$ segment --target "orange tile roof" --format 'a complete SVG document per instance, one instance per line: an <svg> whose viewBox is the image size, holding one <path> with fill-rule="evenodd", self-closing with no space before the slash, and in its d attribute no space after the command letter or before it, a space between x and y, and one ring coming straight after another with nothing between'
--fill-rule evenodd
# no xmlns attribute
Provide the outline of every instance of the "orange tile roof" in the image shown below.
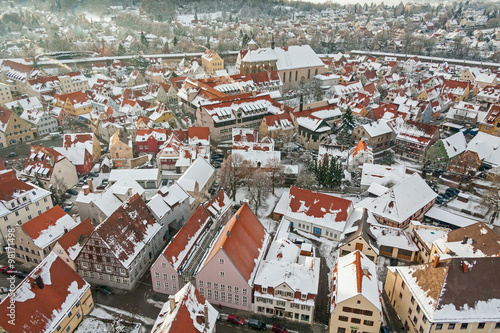
<svg viewBox="0 0 500 333"><path fill-rule="evenodd" d="M246 280L249 281L256 266L256 261L259 257L266 238L266 232L263 226L251 210L247 203L245 203L227 223L222 230L207 259L205 265L209 263L212 258L216 255L219 250L223 250Z"/></svg>
<svg viewBox="0 0 500 333"><path fill-rule="evenodd" d="M189 127L188 130L188 134L189 138L194 139L192 138L197 138L200 140L204 140L202 139L209 140L210 130L209 132L209 127Z"/></svg>
<svg viewBox="0 0 500 333"><path fill-rule="evenodd" d="M72 305L81 298L90 285L59 257L54 253L52 253L39 265L18 285L13 294L6 297L0 304L0 327L11 333L29 333L52 332L56 330L57 322L63 319ZM15 325L9 323L10 318L5 314L9 313L10 300L14 300L15 312ZM45 287L41 289L35 284L35 276L41 275ZM79 290L70 296L68 289L75 290ZM70 304L64 304L66 300Z"/></svg>
<svg viewBox="0 0 500 333"><path fill-rule="evenodd" d="M357 155L359 152L368 150L368 145L365 140L365 139L361 138L355 147L355 149L352 155L353 157Z"/></svg>

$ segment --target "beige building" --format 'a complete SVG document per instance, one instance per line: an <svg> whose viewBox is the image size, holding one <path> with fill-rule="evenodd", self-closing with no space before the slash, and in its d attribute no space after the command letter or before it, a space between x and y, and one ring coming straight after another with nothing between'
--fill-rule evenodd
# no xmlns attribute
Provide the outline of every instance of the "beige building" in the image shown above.
<svg viewBox="0 0 500 333"><path fill-rule="evenodd" d="M0 316L0 327L7 332L42 332L53 333L60 332L71 333L76 329L85 316L91 312L94 306L90 285L73 270L60 258L52 252L47 258L34 269L0 304L0 312L5 315ZM6 314L10 313L11 306L15 308L15 321Z"/></svg>
<svg viewBox="0 0 500 333"><path fill-rule="evenodd" d="M488 257L499 256L500 252L500 236L487 225L483 222L479 222L452 231L435 239L432 243L428 262L434 261L436 257L443 259L453 257Z"/></svg>
<svg viewBox="0 0 500 333"><path fill-rule="evenodd" d="M224 68L224 61L216 52L209 49L206 49L204 53L201 57L202 67L207 73L211 74L215 74L216 71L225 69Z"/></svg>
<svg viewBox="0 0 500 333"><path fill-rule="evenodd" d="M133 159L133 150L132 141L131 137L121 130L117 130L110 139L109 147L110 157L113 159Z"/></svg>
<svg viewBox="0 0 500 333"><path fill-rule="evenodd" d="M51 251L56 241L67 232L79 225L72 217L65 213L63 209L57 205L30 220L24 224L15 226L15 236L16 260L24 266L31 268L37 266Z"/></svg>
<svg viewBox="0 0 500 333"><path fill-rule="evenodd" d="M284 88L288 89L313 78L313 77L326 71L326 66L320 58L309 45L297 45L285 47L274 47L274 45L270 48L254 48L246 50L241 50L238 55L236 63L236 69L239 74L246 74L270 71L278 71L282 79Z"/></svg>
<svg viewBox="0 0 500 333"><path fill-rule="evenodd" d="M370 260L376 264L379 253L377 242L375 237L370 230L370 226L367 222L368 212L364 209L355 209L352 214L352 218L359 217L353 224L353 227L357 228L356 231L350 233L346 232L345 237L339 244L340 256L345 256L357 250L361 252Z"/></svg>
<svg viewBox="0 0 500 333"><path fill-rule="evenodd" d="M71 230L66 233L59 238L52 248L52 252L56 253L59 257L69 265L72 269L76 271L76 267L74 261L81 249L83 244L89 236L93 231L94 227L89 217L81 222Z"/></svg>
<svg viewBox="0 0 500 333"><path fill-rule="evenodd" d="M8 230L14 229L14 226L23 224L53 207L53 203L51 197L50 192L32 184L21 181L17 179L16 174L14 170L2 170L0 173L0 181L2 185L0 188L0 195L2 198L0 205L0 248L3 248L7 243Z"/></svg>
<svg viewBox="0 0 500 333"><path fill-rule="evenodd" d="M343 257L339 257L333 273L332 295L330 311L331 311L329 330L330 333L365 332L378 333L382 322L382 308L375 264L358 250Z"/></svg>
<svg viewBox="0 0 500 333"><path fill-rule="evenodd" d="M374 153L384 150L390 147L395 137L392 127L387 123L383 121L377 121L371 123L360 126L353 130L352 136L352 140L356 142L364 138L366 142L372 148Z"/></svg>
<svg viewBox="0 0 500 333"><path fill-rule="evenodd" d="M13 100L10 88L7 84L3 83L0 82L0 105L2 106L6 103L10 102Z"/></svg>
<svg viewBox="0 0 500 333"><path fill-rule="evenodd" d="M14 112L4 107L0 107L0 147L5 147L13 145L20 143L25 143L34 139L37 134L37 129L30 124L26 121L22 119Z"/></svg>
<svg viewBox="0 0 500 333"><path fill-rule="evenodd" d="M500 305L500 290L496 277L500 275L500 257L490 258L454 258L443 261L435 260L436 262L405 267L401 266L388 268L384 289L392 306L403 323L406 331L418 333L463 332L500 332L500 313L497 309Z"/></svg>
<svg viewBox="0 0 500 333"><path fill-rule="evenodd" d="M433 260L433 258L431 255L431 250L433 247L433 242L438 239L446 235L450 230L450 229L438 227L430 225L426 225L422 224L418 221L411 221L408 228L408 231L419 250L415 259L418 263L427 263Z"/></svg>

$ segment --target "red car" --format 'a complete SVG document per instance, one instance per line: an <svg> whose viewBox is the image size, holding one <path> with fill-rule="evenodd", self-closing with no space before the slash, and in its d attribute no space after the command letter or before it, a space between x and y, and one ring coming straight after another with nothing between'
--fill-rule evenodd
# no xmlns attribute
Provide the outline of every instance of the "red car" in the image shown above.
<svg viewBox="0 0 500 333"><path fill-rule="evenodd" d="M281 333L286 333L289 331L286 328L277 324L274 324L272 328L272 332Z"/></svg>
<svg viewBox="0 0 500 333"><path fill-rule="evenodd" d="M8 274L11 274L15 272L15 270L10 268L7 266L3 266L1 267L0 268L0 272Z"/></svg>
<svg viewBox="0 0 500 333"><path fill-rule="evenodd" d="M244 319L237 316L238 315L230 314L227 320L230 322L240 325L244 325Z"/></svg>

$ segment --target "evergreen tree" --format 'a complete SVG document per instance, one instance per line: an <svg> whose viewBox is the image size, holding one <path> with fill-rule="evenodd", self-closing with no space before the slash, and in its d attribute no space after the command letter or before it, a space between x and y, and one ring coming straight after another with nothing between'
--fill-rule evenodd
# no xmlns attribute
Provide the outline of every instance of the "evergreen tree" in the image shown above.
<svg viewBox="0 0 500 333"><path fill-rule="evenodd" d="M148 49L149 47L149 43L144 34L144 32L141 32L141 38L140 36L141 45L142 45L144 49Z"/></svg>
<svg viewBox="0 0 500 333"><path fill-rule="evenodd" d="M173 43L174 46L176 46L178 42L177 36L174 36Z"/></svg>
<svg viewBox="0 0 500 333"><path fill-rule="evenodd" d="M207 36L206 48L207 47L208 49L212 48L210 46L210 36Z"/></svg>
<svg viewBox="0 0 500 333"><path fill-rule="evenodd" d="M241 47L244 48L245 48L250 40L249 36L245 33L243 36Z"/></svg>
<svg viewBox="0 0 500 333"><path fill-rule="evenodd" d="M120 54L120 56L125 54L126 52L126 50L123 44L120 43L118 47L118 51L117 52L119 56Z"/></svg>
<svg viewBox="0 0 500 333"><path fill-rule="evenodd" d="M149 62L148 59L147 59L141 55L134 57L131 61L135 69L137 69L140 73L144 75L145 71L146 71L148 66L149 66Z"/></svg>
<svg viewBox="0 0 500 333"><path fill-rule="evenodd" d="M344 145L350 145L352 132L356 125L356 124L351 110L349 106L347 109L342 115L339 127L337 134L337 142Z"/></svg>

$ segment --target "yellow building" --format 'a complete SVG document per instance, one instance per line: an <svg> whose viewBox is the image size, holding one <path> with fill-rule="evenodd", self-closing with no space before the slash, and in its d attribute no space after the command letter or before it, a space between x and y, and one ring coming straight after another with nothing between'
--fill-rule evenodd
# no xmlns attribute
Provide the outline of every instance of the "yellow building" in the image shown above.
<svg viewBox="0 0 500 333"><path fill-rule="evenodd" d="M331 309L329 332L334 333L361 332L378 333L382 322L382 309L375 264L358 250L343 257L339 257L333 273L332 297L330 311Z"/></svg>
<svg viewBox="0 0 500 333"><path fill-rule="evenodd" d="M0 82L0 105L2 106L6 103L10 102L13 100L10 88L7 84L3 83Z"/></svg>
<svg viewBox="0 0 500 333"><path fill-rule="evenodd" d="M24 332L63 332L70 333L74 331L86 315L90 313L94 306L90 285L59 257L54 253L50 253L0 304L0 312L4 315L0 316L0 327L9 333ZM7 315L13 313L14 317ZM16 309L11 312L11 308Z"/></svg>
<svg viewBox="0 0 500 333"><path fill-rule="evenodd" d="M357 209L352 213L360 215L359 219L354 222L353 227L357 227L357 230L351 233L346 233L346 236L339 245L340 256L345 256L357 250L361 251L368 259L376 263L379 253L378 247L375 236L371 232L367 220L368 214L366 209Z"/></svg>
<svg viewBox="0 0 500 333"><path fill-rule="evenodd" d="M479 127L479 131L489 134L497 136L500 136L500 104L496 104L491 106L489 111L487 115L480 124Z"/></svg>
<svg viewBox="0 0 500 333"><path fill-rule="evenodd" d="M31 126L30 124L22 119L14 112L4 107L0 107L0 147L4 147L26 142L34 139L37 134L36 128Z"/></svg>
<svg viewBox="0 0 500 333"><path fill-rule="evenodd" d="M207 73L211 74L215 74L216 71L225 69L224 68L224 61L216 52L209 49L206 49L204 53L201 57L202 63L202 67Z"/></svg>
<svg viewBox="0 0 500 333"><path fill-rule="evenodd" d="M400 266L388 268L384 289L392 306L403 323L407 332L437 333L446 332L500 332L500 313L497 309L500 305L500 290L497 277L500 273L500 257L492 258L454 258L443 261L404 267Z"/></svg>
<svg viewBox="0 0 500 333"><path fill-rule="evenodd" d="M67 114L71 115L76 117L85 114L90 113L93 109L90 99L86 93L82 91L78 91L72 93L57 95L54 96L54 102L55 106L62 107Z"/></svg>

